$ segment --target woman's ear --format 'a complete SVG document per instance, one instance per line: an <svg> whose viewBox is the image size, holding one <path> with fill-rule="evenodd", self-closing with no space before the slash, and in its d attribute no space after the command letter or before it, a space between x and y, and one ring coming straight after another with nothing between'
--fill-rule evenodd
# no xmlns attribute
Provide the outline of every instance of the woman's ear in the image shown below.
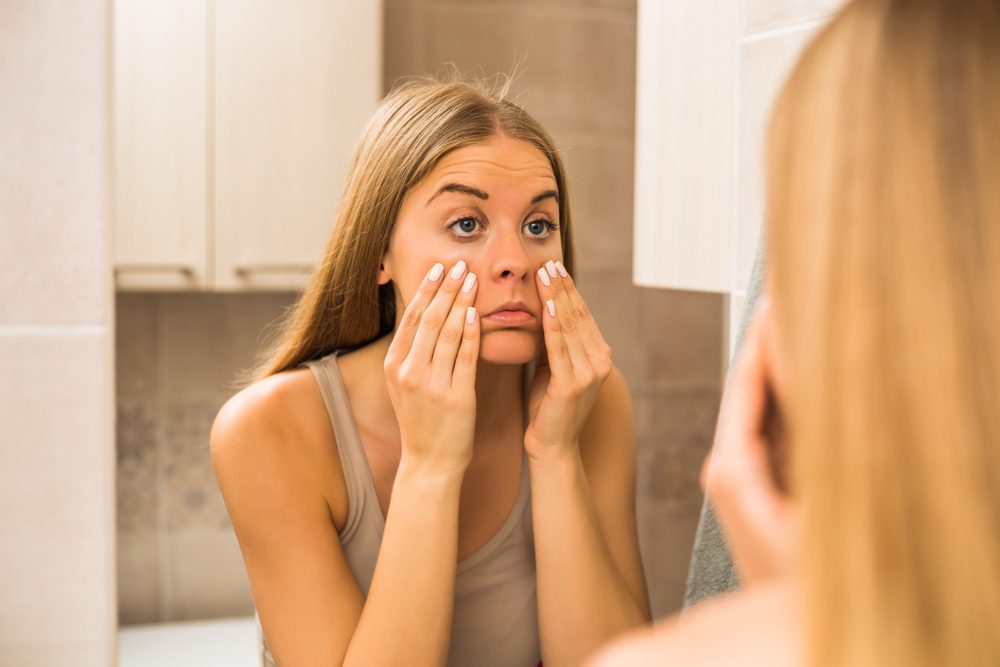
<svg viewBox="0 0 1000 667"><path fill-rule="evenodd" d="M384 285L389 283L392 279L390 273L386 268L386 262L384 258L380 265L378 275L378 285Z"/></svg>

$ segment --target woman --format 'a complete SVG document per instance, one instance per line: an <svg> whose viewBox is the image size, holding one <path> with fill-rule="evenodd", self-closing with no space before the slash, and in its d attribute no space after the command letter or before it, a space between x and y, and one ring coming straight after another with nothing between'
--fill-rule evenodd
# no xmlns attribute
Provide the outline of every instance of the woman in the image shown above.
<svg viewBox="0 0 1000 667"><path fill-rule="evenodd" d="M634 519L634 439L628 390L572 279L572 240L565 174L552 140L529 115L499 94L465 83L415 82L394 90L380 105L356 153L336 225L322 261L290 317L279 343L254 382L225 404L214 423L211 439L213 463L242 551L266 643L263 658L281 665L501 665L576 665L605 639L650 618Z"/></svg>
<svg viewBox="0 0 1000 667"><path fill-rule="evenodd" d="M1000 275L1000 5L993 0L858 0L845 8L807 49L775 106L769 148L770 306L759 312L731 381L706 481L746 589L608 648L592 665L653 665L968 666L1000 664ZM782 464L786 441L790 464Z"/></svg>

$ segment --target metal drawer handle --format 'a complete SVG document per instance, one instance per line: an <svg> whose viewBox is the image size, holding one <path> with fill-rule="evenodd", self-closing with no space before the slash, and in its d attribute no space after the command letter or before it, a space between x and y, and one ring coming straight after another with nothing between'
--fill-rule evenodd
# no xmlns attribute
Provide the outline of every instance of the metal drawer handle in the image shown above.
<svg viewBox="0 0 1000 667"><path fill-rule="evenodd" d="M244 265L235 267L234 272L238 277L245 278L254 273L267 273L271 274L278 273L311 273L314 266L307 264L260 264L258 265Z"/></svg>
<svg viewBox="0 0 1000 667"><path fill-rule="evenodd" d="M160 264L120 264L115 266L114 271L115 275L122 273L180 273L186 276L194 277L195 273L194 268L188 265Z"/></svg>

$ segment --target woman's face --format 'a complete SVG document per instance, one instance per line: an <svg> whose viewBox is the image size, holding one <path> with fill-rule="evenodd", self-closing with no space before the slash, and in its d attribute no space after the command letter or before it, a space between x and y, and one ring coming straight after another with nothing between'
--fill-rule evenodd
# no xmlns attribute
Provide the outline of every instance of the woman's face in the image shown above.
<svg viewBox="0 0 1000 667"><path fill-rule="evenodd" d="M448 271L461 259L478 278L478 290L475 305L481 317L481 361L502 364L521 364L533 359L541 342L541 306L534 282L534 273L549 260L562 260L558 193L554 174L544 154L532 145L500 134L484 142L460 148L448 153L427 176L405 195L379 281L393 280L397 296L397 321L432 265L441 261Z"/></svg>

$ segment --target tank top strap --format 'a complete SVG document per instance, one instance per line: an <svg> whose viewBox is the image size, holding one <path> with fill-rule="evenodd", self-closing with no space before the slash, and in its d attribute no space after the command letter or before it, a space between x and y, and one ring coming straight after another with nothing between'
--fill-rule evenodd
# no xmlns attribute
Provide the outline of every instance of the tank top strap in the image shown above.
<svg viewBox="0 0 1000 667"><path fill-rule="evenodd" d="M364 515L374 512L381 519L381 511L369 466L350 405L346 389L337 359L338 351L319 359L305 362L315 375L324 402L331 420L344 476L348 500L348 511L344 527L340 532L341 541L348 541L357 529ZM376 527L381 535L381 522L375 521Z"/></svg>

